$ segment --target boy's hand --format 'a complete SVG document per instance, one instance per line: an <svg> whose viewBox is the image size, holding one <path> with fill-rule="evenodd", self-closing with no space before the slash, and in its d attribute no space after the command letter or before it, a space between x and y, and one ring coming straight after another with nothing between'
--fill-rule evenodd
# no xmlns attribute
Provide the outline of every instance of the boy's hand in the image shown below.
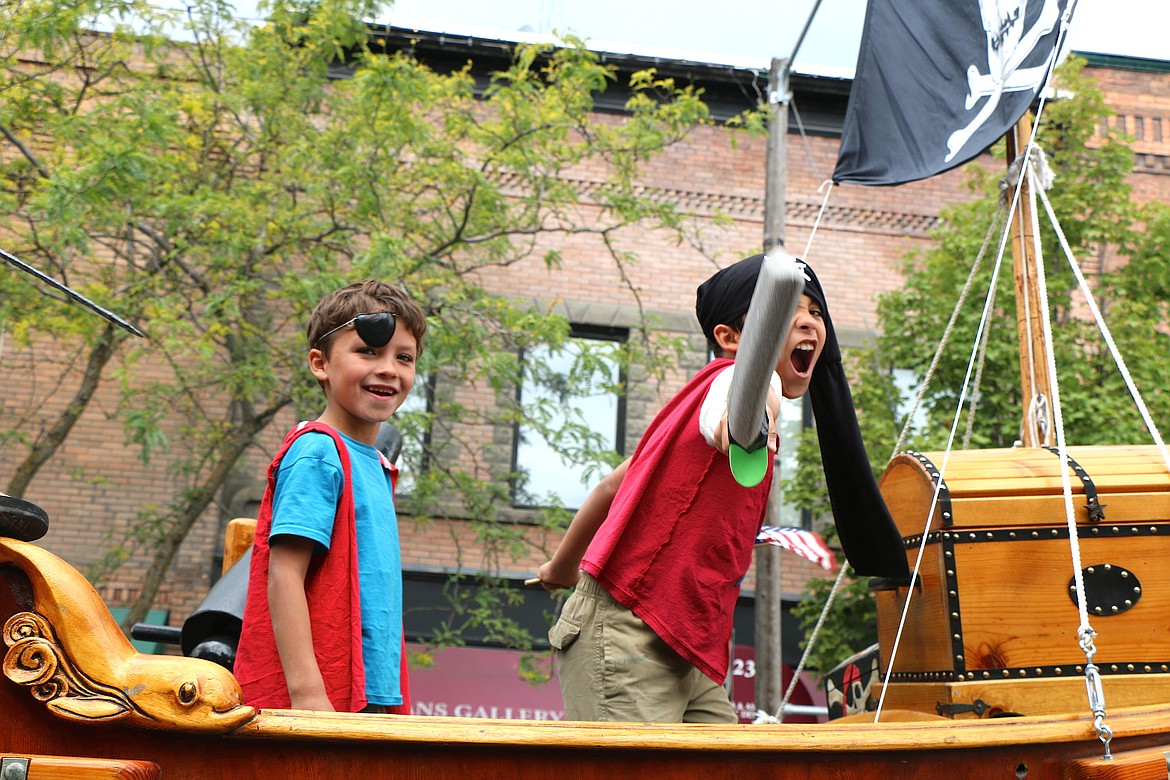
<svg viewBox="0 0 1170 780"><path fill-rule="evenodd" d="M552 560L542 565L538 570L537 582L547 590L567 589L575 587L580 577L580 571L575 567L570 571L560 571L554 564Z"/></svg>
<svg viewBox="0 0 1170 780"><path fill-rule="evenodd" d="M769 405L766 409L766 417L768 425L767 447L770 452L774 453L778 451L779 438L776 428L776 412L773 408L772 400L776 395L773 390L769 390ZM728 416L725 411L714 434L714 446L724 455L728 454L731 441L728 426Z"/></svg>
<svg viewBox="0 0 1170 780"><path fill-rule="evenodd" d="M322 688L318 695L312 695L296 696L290 697L290 708L292 709L334 712L335 708Z"/></svg>

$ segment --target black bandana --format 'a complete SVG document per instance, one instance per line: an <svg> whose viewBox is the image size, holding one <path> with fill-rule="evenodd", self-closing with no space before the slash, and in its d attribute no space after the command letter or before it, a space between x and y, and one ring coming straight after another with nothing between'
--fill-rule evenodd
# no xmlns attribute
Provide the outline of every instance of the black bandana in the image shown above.
<svg viewBox="0 0 1170 780"><path fill-rule="evenodd" d="M721 323L739 329L742 324L741 320L747 312L764 256L760 254L746 259L718 271L697 288L696 301L696 316L708 341L715 344L714 328Z"/></svg>
<svg viewBox="0 0 1170 780"><path fill-rule="evenodd" d="M808 392L816 421L824 472L839 538L849 563L858 575L908 579L909 572L902 538L882 498L867 457L825 294L813 269L799 260L806 278L804 292L820 305L826 332L825 344L813 372ZM696 315L707 339L714 344L714 328L721 323L739 328L749 306L764 255L753 256L722 269L698 287L696 299Z"/></svg>

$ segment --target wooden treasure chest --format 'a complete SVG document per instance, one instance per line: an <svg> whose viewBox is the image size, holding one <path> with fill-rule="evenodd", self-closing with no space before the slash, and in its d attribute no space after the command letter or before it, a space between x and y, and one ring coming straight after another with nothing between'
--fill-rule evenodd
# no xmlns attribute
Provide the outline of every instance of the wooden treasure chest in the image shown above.
<svg viewBox="0 0 1170 780"><path fill-rule="evenodd" d="M1076 598L1073 557L1058 456L1054 448L951 452L942 475L943 453L905 453L894 458L880 480L882 492L903 537L912 571L921 548L921 566L915 587L877 590L880 660L886 688L884 708L921 709L930 701L938 714L950 717L988 717L1003 714L1034 714L1088 710L1085 677L1086 654L1078 642L1080 615ZM1156 446L1069 447L1069 476L1090 627L1096 632L1094 663L1098 666L1108 707L1170 702L1170 471ZM892 668L890 658L904 610L905 621Z"/></svg>

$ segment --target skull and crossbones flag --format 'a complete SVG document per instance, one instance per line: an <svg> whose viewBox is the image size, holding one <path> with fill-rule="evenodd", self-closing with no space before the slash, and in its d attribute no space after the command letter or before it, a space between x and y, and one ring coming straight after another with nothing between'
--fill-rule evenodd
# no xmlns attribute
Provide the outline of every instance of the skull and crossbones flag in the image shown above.
<svg viewBox="0 0 1170 780"><path fill-rule="evenodd" d="M970 160L989 147L1022 117L1046 82L1058 50L1062 20L1067 0L869 0L854 80L846 114L834 181L874 185L892 185L930 177Z"/></svg>

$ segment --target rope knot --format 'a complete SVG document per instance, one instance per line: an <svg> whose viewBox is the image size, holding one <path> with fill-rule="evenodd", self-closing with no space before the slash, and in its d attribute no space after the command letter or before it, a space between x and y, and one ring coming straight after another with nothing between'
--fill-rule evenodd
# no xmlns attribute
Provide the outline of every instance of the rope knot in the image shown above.
<svg viewBox="0 0 1170 780"><path fill-rule="evenodd" d="M1052 188L1055 176L1047 160L1046 153L1038 146L1032 143L1026 152L1016 157L1008 167L1005 176L999 181L999 194L1001 206L1006 207L1010 206L1011 188L1021 181L1021 173L1026 159L1030 159L1028 168L1033 177L1032 182L1034 186L1046 191Z"/></svg>
<svg viewBox="0 0 1170 780"><path fill-rule="evenodd" d="M777 724L781 722L776 716L770 714L762 709L757 709L753 723L753 725L758 724Z"/></svg>

